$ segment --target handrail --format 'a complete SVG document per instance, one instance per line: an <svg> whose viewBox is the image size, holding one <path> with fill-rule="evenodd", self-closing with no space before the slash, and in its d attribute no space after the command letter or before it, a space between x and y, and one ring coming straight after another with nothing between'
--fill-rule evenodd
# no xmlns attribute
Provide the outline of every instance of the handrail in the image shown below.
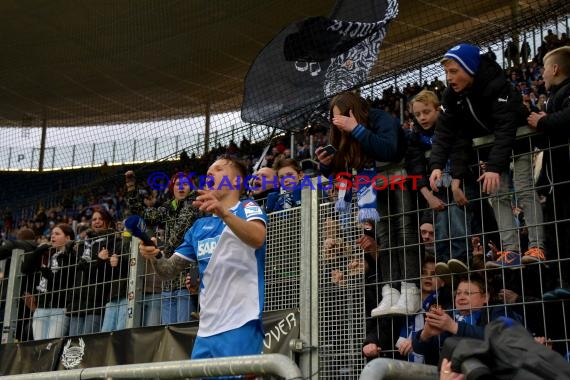
<svg viewBox="0 0 570 380"><path fill-rule="evenodd" d="M129 378L133 379L150 378L170 379L205 376L231 376L248 374L263 375L276 375L288 380L301 380L302 376L299 368L293 361L283 354L266 354L262 355L243 356L211 359L183 360L163 362L122 365L47 372L33 373L9 376L0 376L0 379L8 379L12 380L25 379L29 380L38 379L48 380L118 378Z"/></svg>
<svg viewBox="0 0 570 380"><path fill-rule="evenodd" d="M437 367L429 365L414 363L398 360L383 358L378 358L369 362L364 368L359 378L361 380L434 380L439 378Z"/></svg>

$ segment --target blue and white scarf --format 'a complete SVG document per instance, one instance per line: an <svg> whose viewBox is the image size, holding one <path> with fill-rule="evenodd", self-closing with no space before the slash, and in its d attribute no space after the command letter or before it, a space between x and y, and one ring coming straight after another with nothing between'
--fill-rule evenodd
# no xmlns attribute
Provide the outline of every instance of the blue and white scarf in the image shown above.
<svg viewBox="0 0 570 380"><path fill-rule="evenodd" d="M373 166L372 168L366 168L358 172L357 176L368 178L365 184L362 182L358 183L358 189L356 193L358 206L358 219L359 223L370 221L376 222L380 220L380 216L378 212L376 203L377 195L376 190L373 186L372 180L376 175L376 170ZM352 200L352 188L356 186L355 179L357 177L353 177L353 184L351 188L346 190L340 190L339 193L338 199L335 206L336 211L342 214L349 213Z"/></svg>

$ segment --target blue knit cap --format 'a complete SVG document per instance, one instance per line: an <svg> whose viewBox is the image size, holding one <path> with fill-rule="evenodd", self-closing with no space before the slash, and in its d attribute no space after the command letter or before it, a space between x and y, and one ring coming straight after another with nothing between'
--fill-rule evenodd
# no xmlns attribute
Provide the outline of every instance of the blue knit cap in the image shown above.
<svg viewBox="0 0 570 380"><path fill-rule="evenodd" d="M480 51L478 47L473 45L467 44L460 44L450 49L445 53L444 58L452 59L458 63L466 72L472 76L474 76L479 67L480 63Z"/></svg>

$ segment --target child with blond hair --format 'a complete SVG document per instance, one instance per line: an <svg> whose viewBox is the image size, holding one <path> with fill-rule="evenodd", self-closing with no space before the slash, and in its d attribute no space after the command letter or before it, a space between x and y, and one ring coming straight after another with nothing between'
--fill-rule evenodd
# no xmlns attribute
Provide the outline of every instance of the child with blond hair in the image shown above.
<svg viewBox="0 0 570 380"><path fill-rule="evenodd" d="M467 254L469 245L468 238L471 233L471 225L472 213L460 184L459 180L451 178L449 170L450 164L449 160L444 169L438 192L432 192L429 186L429 162L426 156L431 150L434 137L436 124L440 111L440 103L436 93L424 89L414 97L410 103L415 123L408 142L408 151L406 155L406 169L409 175L421 176L418 182L418 191L423 197L429 208L435 211L436 269L437 274L459 273L467 271ZM465 182L468 190L473 190L474 178L470 176Z"/></svg>

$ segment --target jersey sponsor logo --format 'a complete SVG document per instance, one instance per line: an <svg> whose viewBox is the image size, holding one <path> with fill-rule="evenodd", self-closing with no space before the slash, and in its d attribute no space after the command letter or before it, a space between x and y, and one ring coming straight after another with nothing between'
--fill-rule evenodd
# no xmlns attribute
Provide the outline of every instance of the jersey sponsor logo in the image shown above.
<svg viewBox="0 0 570 380"><path fill-rule="evenodd" d="M253 215L257 215L262 213L262 211L260 207L254 202L249 202L244 205L244 209L246 217L247 218Z"/></svg>
<svg viewBox="0 0 570 380"><path fill-rule="evenodd" d="M197 256L198 258L202 258L206 256L210 256L214 251L218 242L219 238L219 236L214 237L198 241L198 249Z"/></svg>

